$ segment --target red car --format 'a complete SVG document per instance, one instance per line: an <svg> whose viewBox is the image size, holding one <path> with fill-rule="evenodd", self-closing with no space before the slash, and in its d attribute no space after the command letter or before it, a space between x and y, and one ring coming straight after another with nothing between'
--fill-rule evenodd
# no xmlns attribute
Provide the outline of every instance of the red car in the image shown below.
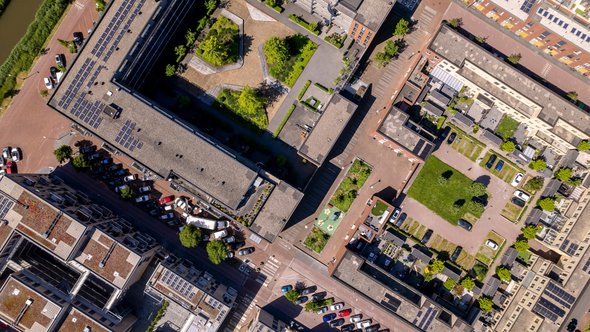
<svg viewBox="0 0 590 332"><path fill-rule="evenodd" d="M12 174L14 171L14 167L13 167L14 165L12 161L7 161L5 167L6 173L8 174Z"/></svg>
<svg viewBox="0 0 590 332"><path fill-rule="evenodd" d="M350 309L345 309L338 312L338 317L346 317L350 315L352 311L352 309L348 308Z"/></svg>
<svg viewBox="0 0 590 332"><path fill-rule="evenodd" d="M159 199L159 203L160 205L164 205L165 204L173 201L175 197L172 195L164 197L163 197Z"/></svg>

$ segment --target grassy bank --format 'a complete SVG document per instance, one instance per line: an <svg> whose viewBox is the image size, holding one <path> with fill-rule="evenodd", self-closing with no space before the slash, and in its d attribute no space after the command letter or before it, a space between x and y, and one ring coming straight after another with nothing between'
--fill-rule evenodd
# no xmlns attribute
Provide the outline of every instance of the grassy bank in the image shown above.
<svg viewBox="0 0 590 332"><path fill-rule="evenodd" d="M13 49L7 59L0 67L0 104L4 98L14 95L16 84L16 78L19 73L29 70L33 62L44 46L46 40L51 34L54 27L59 21L70 2L66 0L45 0L37 11L34 19L29 26L25 34Z"/></svg>

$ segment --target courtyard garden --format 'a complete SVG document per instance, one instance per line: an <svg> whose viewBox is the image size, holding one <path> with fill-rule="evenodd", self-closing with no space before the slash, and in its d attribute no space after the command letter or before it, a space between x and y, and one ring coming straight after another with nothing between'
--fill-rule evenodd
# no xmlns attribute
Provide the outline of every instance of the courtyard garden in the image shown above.
<svg viewBox="0 0 590 332"><path fill-rule="evenodd" d="M321 252L327 243L330 238L330 236L318 228L314 227L311 232L308 236L304 241L305 246L317 253Z"/></svg>
<svg viewBox="0 0 590 332"><path fill-rule="evenodd" d="M457 127L447 122L448 126L458 135L451 145L451 147L471 160L476 161L479 156L484 149L485 145L481 142Z"/></svg>
<svg viewBox="0 0 590 332"><path fill-rule="evenodd" d="M484 186L475 182L457 170L433 156L429 156L422 169L412 185L408 193L410 197L416 200L449 222L456 225L458 220L470 214L467 219L471 221L479 219L485 208L481 201L486 199L487 193Z"/></svg>
<svg viewBox="0 0 590 332"><path fill-rule="evenodd" d="M217 103L218 108L226 110L236 117L246 122L256 128L262 130L266 128L268 124L268 119L265 108L266 99L262 97L258 91L247 86L246 86L241 90L237 91L237 90L224 89L218 94Z"/></svg>
<svg viewBox="0 0 590 332"><path fill-rule="evenodd" d="M514 119L509 116L504 116L497 128L496 130L496 134L504 139L504 141L510 140L513 136L514 133L518 127L519 123L518 121Z"/></svg>
<svg viewBox="0 0 590 332"><path fill-rule="evenodd" d="M300 34L296 34L284 38L274 37L270 38L264 45L264 54L269 67L269 74L289 87L293 86L309 61L317 48L317 44L314 43L306 37Z"/></svg>
<svg viewBox="0 0 590 332"><path fill-rule="evenodd" d="M236 62L238 60L239 52L239 26L224 16L219 16L212 25L206 36L196 49L196 54L204 60L215 66L220 66Z"/></svg>
<svg viewBox="0 0 590 332"><path fill-rule="evenodd" d="M340 184L333 195L330 200L330 204L335 207L344 212L347 212L350 207L357 196L359 191L370 175L372 170L371 166L360 160L356 159L348 171L345 177Z"/></svg>

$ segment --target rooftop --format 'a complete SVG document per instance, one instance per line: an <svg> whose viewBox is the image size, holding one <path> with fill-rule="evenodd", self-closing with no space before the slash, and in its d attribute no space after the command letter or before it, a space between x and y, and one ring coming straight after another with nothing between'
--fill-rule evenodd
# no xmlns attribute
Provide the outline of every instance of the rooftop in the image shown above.
<svg viewBox="0 0 590 332"><path fill-rule="evenodd" d="M381 26L386 17L387 17L395 2L396 1L390 0L363 0L358 6L355 10L357 14L354 19L373 31L377 31ZM354 0L346 0L349 2L359 2Z"/></svg>
<svg viewBox="0 0 590 332"><path fill-rule="evenodd" d="M409 115L394 107L391 110L382 123L378 130L383 134L420 158L424 160L432 151L435 145L412 129L411 129L406 126L409 120Z"/></svg>
<svg viewBox="0 0 590 332"><path fill-rule="evenodd" d="M456 31L446 26L441 26L440 30L429 47L433 51L461 68L462 73L475 80L478 85L487 90L493 95L527 115L525 107L520 107L517 98L509 96L509 94L496 87L477 78L478 74L468 69L463 67L466 60L496 79L532 101L543 108L537 117L553 126L561 119L590 136L590 115L555 93L549 90L513 67L482 48Z"/></svg>
<svg viewBox="0 0 590 332"><path fill-rule="evenodd" d="M93 332L98 332L102 331L106 332L110 331L110 330L97 322L93 319L88 316L75 308L72 308L62 323L58 331L61 332L82 331L86 331L85 328L89 328Z"/></svg>
<svg viewBox="0 0 590 332"><path fill-rule="evenodd" d="M190 277L186 278L180 275L174 271L160 264L150 279L151 286L166 296L186 304L190 305L192 309L195 309L204 296L204 292L191 283L190 281L195 279L199 276L195 274L194 279Z"/></svg>
<svg viewBox="0 0 590 332"><path fill-rule="evenodd" d="M357 105L336 93L327 105L320 118L307 138L299 149L299 153L318 165L322 164L338 138L346 126L356 109Z"/></svg>
<svg viewBox="0 0 590 332"><path fill-rule="evenodd" d="M113 0L70 68L49 102L50 106L121 151L163 177L167 177L171 171L193 186L232 209L237 208L256 177L256 172L237 159L237 157L161 108L126 88L114 83L135 51L134 44L158 7L165 6L168 2ZM119 118L114 119L102 112L108 105L114 105L121 110Z"/></svg>
<svg viewBox="0 0 590 332"><path fill-rule="evenodd" d="M20 329L38 331L47 331L51 330L55 319L61 311L62 307L40 293L31 288L12 276L10 276L0 291L0 315L5 322L12 324L19 318L17 325Z"/></svg>
<svg viewBox="0 0 590 332"><path fill-rule="evenodd" d="M251 230L271 243L282 230L304 194L283 181L276 185L260 211L254 222L250 227Z"/></svg>

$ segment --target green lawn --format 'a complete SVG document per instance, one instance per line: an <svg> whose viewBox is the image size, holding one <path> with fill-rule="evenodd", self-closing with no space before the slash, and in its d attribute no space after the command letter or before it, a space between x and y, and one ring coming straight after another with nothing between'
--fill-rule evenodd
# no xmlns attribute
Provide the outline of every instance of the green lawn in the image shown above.
<svg viewBox="0 0 590 332"><path fill-rule="evenodd" d="M383 215L383 214L388 207L386 204L381 201L377 201L374 207L372 208L371 213L374 216L379 216Z"/></svg>
<svg viewBox="0 0 590 332"><path fill-rule="evenodd" d="M356 197L358 192L368 178L372 171L371 166L357 159L353 163L345 177L342 181L332 197L329 203L346 213Z"/></svg>
<svg viewBox="0 0 590 332"><path fill-rule="evenodd" d="M257 108L254 111L243 109L238 101L242 91L236 91L228 89L224 89L219 94L217 98L217 104L219 108L224 109L231 113L232 115L254 127L263 130L268 126L268 119L264 105L263 107L264 101L261 102L262 106Z"/></svg>
<svg viewBox="0 0 590 332"><path fill-rule="evenodd" d="M448 124L457 135L457 137L451 146L460 153L464 155L472 161L476 161L479 156L483 150L485 146L484 144L471 136L452 124L448 123Z"/></svg>
<svg viewBox="0 0 590 332"><path fill-rule="evenodd" d="M519 217L521 213L524 208L522 208L509 201L508 201L503 209L501 213L501 215L513 222L517 222Z"/></svg>
<svg viewBox="0 0 590 332"><path fill-rule="evenodd" d="M409 196L415 199L452 224L456 224L458 220L467 213L468 202L472 200L472 196L469 191L472 180L457 170L446 164L434 156L430 156L427 160L422 169L409 190ZM440 184L440 178L445 175L449 177L446 183ZM480 218L481 214L474 216ZM455 208L456 202L459 207Z"/></svg>
<svg viewBox="0 0 590 332"><path fill-rule="evenodd" d="M318 46L306 37L300 34L296 34L291 36L286 37L285 40L288 52L286 61L282 63L268 63L270 75L292 88L293 86L303 71L305 67L313 55ZM265 54L268 60L269 56L267 53L268 51L265 47Z"/></svg>
<svg viewBox="0 0 590 332"><path fill-rule="evenodd" d="M304 243L308 248L318 253L320 253L323 249L327 243L330 237L329 235L324 233L318 228L314 227L311 232L305 240Z"/></svg>
<svg viewBox="0 0 590 332"><path fill-rule="evenodd" d="M519 124L519 122L511 117L506 115L502 120L496 130L496 134L497 134L505 140L507 140L513 137L513 135Z"/></svg>
<svg viewBox="0 0 590 332"><path fill-rule="evenodd" d="M224 16L219 16L213 24L205 37L196 50L196 54L204 60L215 66L220 66L236 62L238 60L239 50L239 26Z"/></svg>
<svg viewBox="0 0 590 332"><path fill-rule="evenodd" d="M525 174L526 172L516 165L510 161L506 159L501 157L502 156L493 150L489 150L485 155L479 165L482 167L487 169L486 164L492 154L496 154L497 158L490 169L487 170L507 183L511 183L515 177L518 172ZM499 172L495 169L500 160L504 160L504 164L502 168Z"/></svg>

